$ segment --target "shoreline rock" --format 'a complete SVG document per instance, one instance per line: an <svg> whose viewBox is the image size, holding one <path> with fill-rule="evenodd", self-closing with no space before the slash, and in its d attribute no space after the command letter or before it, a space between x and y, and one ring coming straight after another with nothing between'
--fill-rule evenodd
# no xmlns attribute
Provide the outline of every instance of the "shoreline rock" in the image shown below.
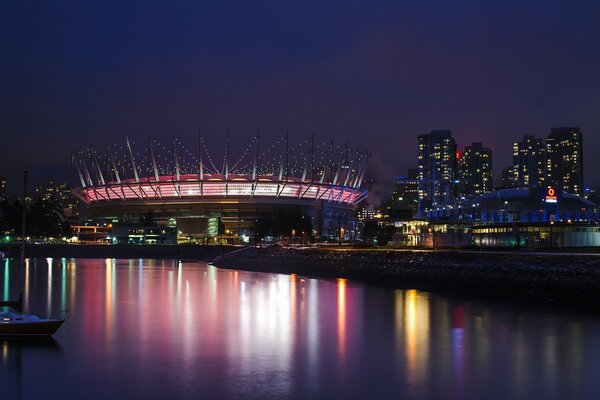
<svg viewBox="0 0 600 400"><path fill-rule="evenodd" d="M275 248L250 248L245 251L222 257L213 265L222 268L252 270L260 272L291 273L320 278L345 278L379 286L429 291L442 294L504 302L573 307L580 309L600 311L600 257L568 255L545 255L512 253L444 252L372 251L302 250Z"/></svg>

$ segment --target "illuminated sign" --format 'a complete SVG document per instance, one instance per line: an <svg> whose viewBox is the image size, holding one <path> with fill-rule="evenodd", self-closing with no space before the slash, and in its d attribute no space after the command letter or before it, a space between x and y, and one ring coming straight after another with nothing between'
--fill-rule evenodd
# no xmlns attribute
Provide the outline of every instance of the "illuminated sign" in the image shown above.
<svg viewBox="0 0 600 400"><path fill-rule="evenodd" d="M545 199L546 203L557 203L558 201L556 190L552 187L550 187L546 190L546 194Z"/></svg>

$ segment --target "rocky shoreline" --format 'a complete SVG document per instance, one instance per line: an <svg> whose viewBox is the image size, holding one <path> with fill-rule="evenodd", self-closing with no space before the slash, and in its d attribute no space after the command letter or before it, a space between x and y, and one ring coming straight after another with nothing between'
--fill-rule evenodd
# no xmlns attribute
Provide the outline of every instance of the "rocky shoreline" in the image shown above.
<svg viewBox="0 0 600 400"><path fill-rule="evenodd" d="M369 251L304 250L273 248L248 248L247 250L223 256L215 261L214 265L224 268L281 273L294 273L312 277L345 278L382 286L407 289L416 289L471 298L543 305L574 307L587 310L600 311L600 256L552 254L491 253L465 252Z"/></svg>

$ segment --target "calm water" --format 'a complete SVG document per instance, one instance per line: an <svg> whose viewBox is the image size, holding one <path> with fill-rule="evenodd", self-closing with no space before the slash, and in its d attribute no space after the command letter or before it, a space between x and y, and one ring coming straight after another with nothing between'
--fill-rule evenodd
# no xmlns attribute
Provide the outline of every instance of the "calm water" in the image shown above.
<svg viewBox="0 0 600 400"><path fill-rule="evenodd" d="M0 339L0 398L43 398L101 399L110 398L232 398L446 398L469 399L597 398L600 387L600 318L590 315L467 302L411 290L389 290L343 280L319 280L293 276L221 270L205 264L152 260L123 260L43 259L29 261L24 270L11 260L0 266L0 297L16 296L24 286L25 310L43 316L69 308L69 318L52 341L20 341Z"/></svg>

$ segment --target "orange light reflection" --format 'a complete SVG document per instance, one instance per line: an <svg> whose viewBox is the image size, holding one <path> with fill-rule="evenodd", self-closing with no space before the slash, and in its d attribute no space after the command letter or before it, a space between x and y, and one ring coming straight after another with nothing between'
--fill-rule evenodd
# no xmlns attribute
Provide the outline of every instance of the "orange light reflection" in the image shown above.
<svg viewBox="0 0 600 400"><path fill-rule="evenodd" d="M429 321L429 301L427 294L419 293L415 290L408 290L406 293L405 310L405 321L406 349L408 376L409 382L414 383L418 383L422 381L426 373L428 359Z"/></svg>

